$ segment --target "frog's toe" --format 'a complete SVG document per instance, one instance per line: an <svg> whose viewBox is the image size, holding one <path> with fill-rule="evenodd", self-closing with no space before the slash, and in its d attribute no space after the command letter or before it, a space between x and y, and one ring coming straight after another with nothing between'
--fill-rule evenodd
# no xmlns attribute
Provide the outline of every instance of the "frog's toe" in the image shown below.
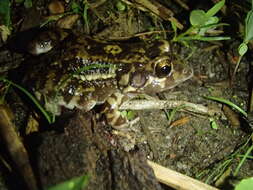
<svg viewBox="0 0 253 190"><path fill-rule="evenodd" d="M111 126L113 127L113 128L117 130L126 131L128 131L132 129L133 125L134 125L141 119L138 117L130 121L128 120L124 121L126 122L118 125L115 124Z"/></svg>
<svg viewBox="0 0 253 190"><path fill-rule="evenodd" d="M126 118L128 117L122 115L120 111L116 110L111 110L111 112L108 112L104 115L106 115L107 123L113 127L114 129L121 130L130 130L132 126L138 122L139 120L139 118L138 117L130 121Z"/></svg>

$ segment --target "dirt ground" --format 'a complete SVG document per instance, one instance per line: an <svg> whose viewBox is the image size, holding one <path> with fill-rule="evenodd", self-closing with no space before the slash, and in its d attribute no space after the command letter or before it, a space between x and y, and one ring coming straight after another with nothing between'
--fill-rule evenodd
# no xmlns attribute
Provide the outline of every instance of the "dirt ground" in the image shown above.
<svg viewBox="0 0 253 190"><path fill-rule="evenodd" d="M212 116L203 113L191 112L183 107L179 108L157 110L157 109L133 111L135 115L139 120L126 132L114 130L103 122L95 120L97 114L92 111L85 116L77 110L65 117L58 117L56 123L50 126L40 119L40 114L27 97L14 88L9 89L6 100L14 113L16 126L29 154L31 162L41 186L45 187L57 184L80 174L87 170L76 169L94 162L82 161L83 157L97 160L100 169L94 174L101 189L135 189L131 186L123 187L119 185L106 185L106 172L111 173L106 164L111 165L107 158L120 158L128 157L131 169L133 162L139 166L135 171L139 171L142 164L148 159L179 172L223 189L232 189L232 185L238 180L246 177L253 176L252 159L246 159L236 177L232 177L235 170L249 146L246 142L250 137L252 131L247 122L240 114L229 106L206 98L208 96L220 97L235 103L243 109L248 111L251 88L251 58L249 54L242 59L238 72L231 83L231 76L238 58L237 49L241 41L239 34L239 25L243 25L243 21L246 11L234 1L226 4L227 11L218 12L218 17L225 23L230 25L219 28L224 32L220 36L230 36L231 40L205 42L196 40L185 43L171 42L174 57L189 64L193 68L194 76L178 86L168 91L157 94L156 98L175 102L184 101L218 111ZM114 40L124 42L132 39L141 40L172 39L174 34L166 14L156 14L146 7L136 1L88 1L88 8L87 15L81 13L85 11L85 6L78 1L74 1L83 7L74 10L72 1L54 1L61 2L50 9L53 1L42 0L35 1L32 8L25 8L23 3L12 3L12 10L13 35L19 35L28 29L39 26L52 16L54 11L59 12L64 7L63 12L78 15L64 20L55 16L53 21L43 26L49 28L67 25L76 34L85 34L103 40ZM173 16L185 28L177 32L181 33L189 27L189 15L191 10L198 9L208 10L213 6L214 2L210 0L200 1L188 1L150 1L157 7L157 3L173 12ZM24 54L22 47L14 52L4 46L8 42L1 42L3 47L0 56L1 75L6 77L10 80L18 81L20 73L18 69L24 61L29 62L31 55ZM24 184L13 168L13 161L7 156L5 147L1 145L1 184L0 189L16 189ZM71 126L79 126L81 121L87 122L88 127L90 119L97 123L92 132L88 130L73 132ZM152 186L143 189L167 189L166 185L162 186L153 181ZM40 127L33 132L27 132L27 123L30 128L33 122ZM11 179L15 179L18 185L10 184ZM15 41L21 47L24 41ZM71 156L73 151L76 156L74 160ZM139 157L143 157L142 161L136 161ZM114 184L112 176L109 184ZM9 47L13 47L13 42L11 41ZM161 12L169 13L161 8ZM82 140L85 135L89 139ZM94 185L86 189L94 189ZM127 177L130 173L122 175ZM149 176L144 171L144 176ZM4 83L0 88L4 89ZM102 175L104 180L99 179Z"/></svg>

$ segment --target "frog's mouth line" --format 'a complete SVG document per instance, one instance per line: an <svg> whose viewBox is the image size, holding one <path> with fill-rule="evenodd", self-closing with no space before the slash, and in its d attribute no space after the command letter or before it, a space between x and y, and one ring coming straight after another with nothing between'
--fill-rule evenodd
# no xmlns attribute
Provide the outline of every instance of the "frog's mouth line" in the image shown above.
<svg viewBox="0 0 253 190"><path fill-rule="evenodd" d="M177 80L174 85L168 86L170 87L166 89L171 89L180 84L189 79L193 77L194 75L193 69L190 68L190 75L188 75L188 76Z"/></svg>

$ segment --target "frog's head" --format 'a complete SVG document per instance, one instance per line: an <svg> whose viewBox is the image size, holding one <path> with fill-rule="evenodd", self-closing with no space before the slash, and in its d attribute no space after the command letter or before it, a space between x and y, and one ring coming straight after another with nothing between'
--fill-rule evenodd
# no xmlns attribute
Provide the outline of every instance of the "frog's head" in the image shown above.
<svg viewBox="0 0 253 190"><path fill-rule="evenodd" d="M135 68L134 72L130 72L128 87L124 90L127 92L131 92L150 93L150 94L159 92L164 91L170 89L187 80L193 76L193 69L188 65L180 61L171 59L171 56L163 55L159 56L152 60L150 60L150 63L144 65L144 68Z"/></svg>

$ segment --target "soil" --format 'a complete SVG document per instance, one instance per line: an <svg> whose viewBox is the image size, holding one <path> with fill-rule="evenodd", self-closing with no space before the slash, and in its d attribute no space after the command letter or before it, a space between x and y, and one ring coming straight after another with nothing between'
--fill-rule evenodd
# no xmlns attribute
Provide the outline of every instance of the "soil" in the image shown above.
<svg viewBox="0 0 253 190"><path fill-rule="evenodd" d="M168 189L155 180L153 172L146 162L146 158L164 166L218 187L222 189L231 189L234 181L230 179L239 163L248 146L243 146L250 136L252 131L247 119L229 106L204 98L208 96L220 97L239 105L243 110L248 110L251 88L251 55L244 56L235 77L231 82L231 76L238 58L237 49L242 40L238 35L238 30L235 26L235 22L228 19L229 12L241 12L246 16L246 10L239 9L235 1L226 4L228 12L222 12L217 15L224 22L231 24L220 29L225 31L221 36L231 36L231 40L203 42L198 40L190 41L186 44L171 42L174 57L191 65L194 71L194 77L169 91L157 94L156 98L177 101L185 101L219 110L219 114L211 116L187 111L179 108L173 115L175 109L165 110L142 110L133 112L140 120L125 132L114 130L96 118L96 113L92 111L85 113L77 110L71 111L57 119L55 123L51 126L45 123L37 110L26 96L16 89L11 87L5 100L12 109L15 116L14 122L21 136L26 147L39 184L43 188L54 185L85 173L90 173L91 180L86 189L138 189ZM113 40L122 41L134 38L139 40L172 39L174 34L170 22L146 9L142 9L140 4L127 5L122 1L93 2L88 10L88 26L85 16L81 15L71 27L74 33L79 34L84 33L103 40ZM19 33L38 26L45 21L46 16L50 15L48 7L50 1L38 0L31 9L26 9L22 3L13 3L12 8L13 35L15 39L19 37ZM1 75L12 79L14 75L16 80L23 77L16 77L18 69L23 60L29 60L30 55L24 54L24 50L16 47L23 43L16 40L11 40L2 44L0 55ZM16 186L10 183L11 179L15 179L17 183L23 185L22 181L13 170L8 170L6 166L14 167L9 157L3 156L3 160L7 160L8 164L0 163L1 172L0 189L16 189L21 186ZM184 25L184 32L189 26L189 11L179 4L174 2L157 1L174 12L174 16ZM235 180L253 176L252 160L246 159ZM194 2L185 1L190 10L199 9L208 10L213 4L212 0ZM60 1L65 8L65 12L71 11L71 2ZM27 128L31 126L33 120L37 121L35 132L27 132ZM58 27L59 21L54 21L45 26L49 28ZM116 7L119 2L126 6L123 11ZM243 19L237 17L236 22L240 25ZM4 147L0 147L3 154L7 153ZM0 90L5 88L4 84L0 84ZM231 169L227 177L224 173Z"/></svg>

